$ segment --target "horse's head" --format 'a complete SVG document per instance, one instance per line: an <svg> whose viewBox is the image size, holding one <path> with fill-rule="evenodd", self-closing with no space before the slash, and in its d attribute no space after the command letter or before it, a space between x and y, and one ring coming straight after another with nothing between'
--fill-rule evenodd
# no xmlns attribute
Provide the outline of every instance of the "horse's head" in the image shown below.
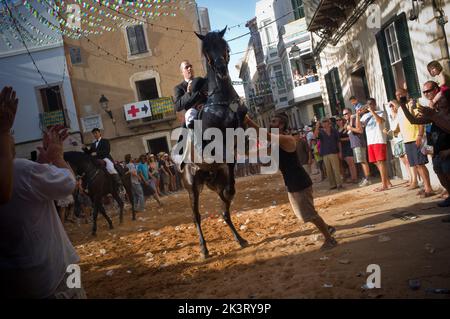
<svg viewBox="0 0 450 319"><path fill-rule="evenodd" d="M224 37L227 28L225 27L222 31L218 32L209 32L207 35L203 35L196 33L197 37L202 41L202 51L207 60L208 64L212 69L220 80L224 80L229 78L228 65L230 58L230 49Z"/></svg>
<svg viewBox="0 0 450 319"><path fill-rule="evenodd" d="M64 155L64 160L69 163L72 169L76 175L83 175L87 170L89 165L92 165L92 161L91 156L81 152L65 152Z"/></svg>

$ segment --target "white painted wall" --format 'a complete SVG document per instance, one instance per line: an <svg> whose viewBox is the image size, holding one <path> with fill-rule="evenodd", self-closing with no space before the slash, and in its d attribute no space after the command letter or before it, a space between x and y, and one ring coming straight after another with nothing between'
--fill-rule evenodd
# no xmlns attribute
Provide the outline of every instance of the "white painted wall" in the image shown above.
<svg viewBox="0 0 450 319"><path fill-rule="evenodd" d="M371 29L367 27L368 14L367 11L339 42L336 46L329 45L321 52L321 67L319 71L321 77L322 95L325 105L329 113L329 104L327 92L323 75L327 73L334 67L338 67L346 106L350 106L348 99L353 94L351 85L350 72L357 65L350 61L347 54L349 44L353 41L359 41L361 48L360 62L365 68L370 94L381 105L388 102L381 67L375 35L380 29ZM442 53L437 37L441 33L434 17L431 3L427 2L420 10L419 19L415 21L408 21L410 36L416 64L418 77L420 85L431 79L426 67L431 60L438 60L442 58ZM382 26L394 16L406 11L407 17L411 7L411 1L391 0L379 0L374 3L380 7ZM438 187L439 183L430 163L428 166L434 185ZM444 1L446 14L450 14L450 1ZM446 29L448 41L450 42L450 27L447 23ZM319 39L316 35L313 35L317 44ZM423 104L427 104L426 99L420 99Z"/></svg>
<svg viewBox="0 0 450 319"><path fill-rule="evenodd" d="M38 102L40 98L35 87L46 85L34 66L28 54L22 52L22 54L5 57L0 58L0 87L11 86L16 90L19 101L19 105L13 129L16 143L22 143L30 141L39 140L42 134L39 124L39 115L42 111ZM79 128L73 96L65 59L63 47L59 47L33 52L32 55L38 67L45 79L49 84L59 84L63 82L63 99L70 121L70 128L71 132L78 132Z"/></svg>

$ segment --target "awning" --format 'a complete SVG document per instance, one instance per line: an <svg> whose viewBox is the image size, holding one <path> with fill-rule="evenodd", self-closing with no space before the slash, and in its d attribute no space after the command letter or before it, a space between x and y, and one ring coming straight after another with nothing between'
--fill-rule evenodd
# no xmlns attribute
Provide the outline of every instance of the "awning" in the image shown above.
<svg viewBox="0 0 450 319"><path fill-rule="evenodd" d="M309 22L308 29L311 32L318 32L324 35L324 36L331 37L336 30L346 21L349 15L357 6L358 0L341 0L337 1L333 0L321 0L316 6L315 12L311 12L312 16ZM314 11L314 6L309 9Z"/></svg>

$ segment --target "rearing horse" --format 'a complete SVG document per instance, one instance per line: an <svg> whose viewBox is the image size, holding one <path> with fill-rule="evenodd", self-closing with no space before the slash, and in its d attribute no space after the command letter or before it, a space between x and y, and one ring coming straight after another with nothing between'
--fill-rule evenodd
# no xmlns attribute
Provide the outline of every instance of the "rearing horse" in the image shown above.
<svg viewBox="0 0 450 319"><path fill-rule="evenodd" d="M224 38L226 28L220 32L211 32L204 36L195 33L202 41L202 51L208 62L207 68L208 86L208 99L199 116L202 123L202 133L209 128L216 128L222 131L224 137L227 128L236 129L239 125L237 114L230 108L230 104L238 101L239 97L233 87L228 73L229 53L229 47ZM235 239L243 249L249 244L237 233L230 216L230 207L235 194L235 178L234 173L235 163L221 163L213 162L212 164L200 163L202 164L186 163L182 170L182 176L183 184L189 194L194 220L199 236L202 256L206 259L209 255L201 227L201 218L199 210L199 197L204 184L217 193L223 203L223 218L231 230Z"/></svg>

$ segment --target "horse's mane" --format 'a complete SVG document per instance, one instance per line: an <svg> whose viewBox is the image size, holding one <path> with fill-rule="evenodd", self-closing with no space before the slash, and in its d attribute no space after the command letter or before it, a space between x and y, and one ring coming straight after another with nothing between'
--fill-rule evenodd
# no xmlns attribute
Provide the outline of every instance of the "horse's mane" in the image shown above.
<svg viewBox="0 0 450 319"><path fill-rule="evenodd" d="M72 163L78 163L82 162L91 161L91 156L83 152L78 152L73 151L69 152L65 152L64 154L64 158L67 162Z"/></svg>

